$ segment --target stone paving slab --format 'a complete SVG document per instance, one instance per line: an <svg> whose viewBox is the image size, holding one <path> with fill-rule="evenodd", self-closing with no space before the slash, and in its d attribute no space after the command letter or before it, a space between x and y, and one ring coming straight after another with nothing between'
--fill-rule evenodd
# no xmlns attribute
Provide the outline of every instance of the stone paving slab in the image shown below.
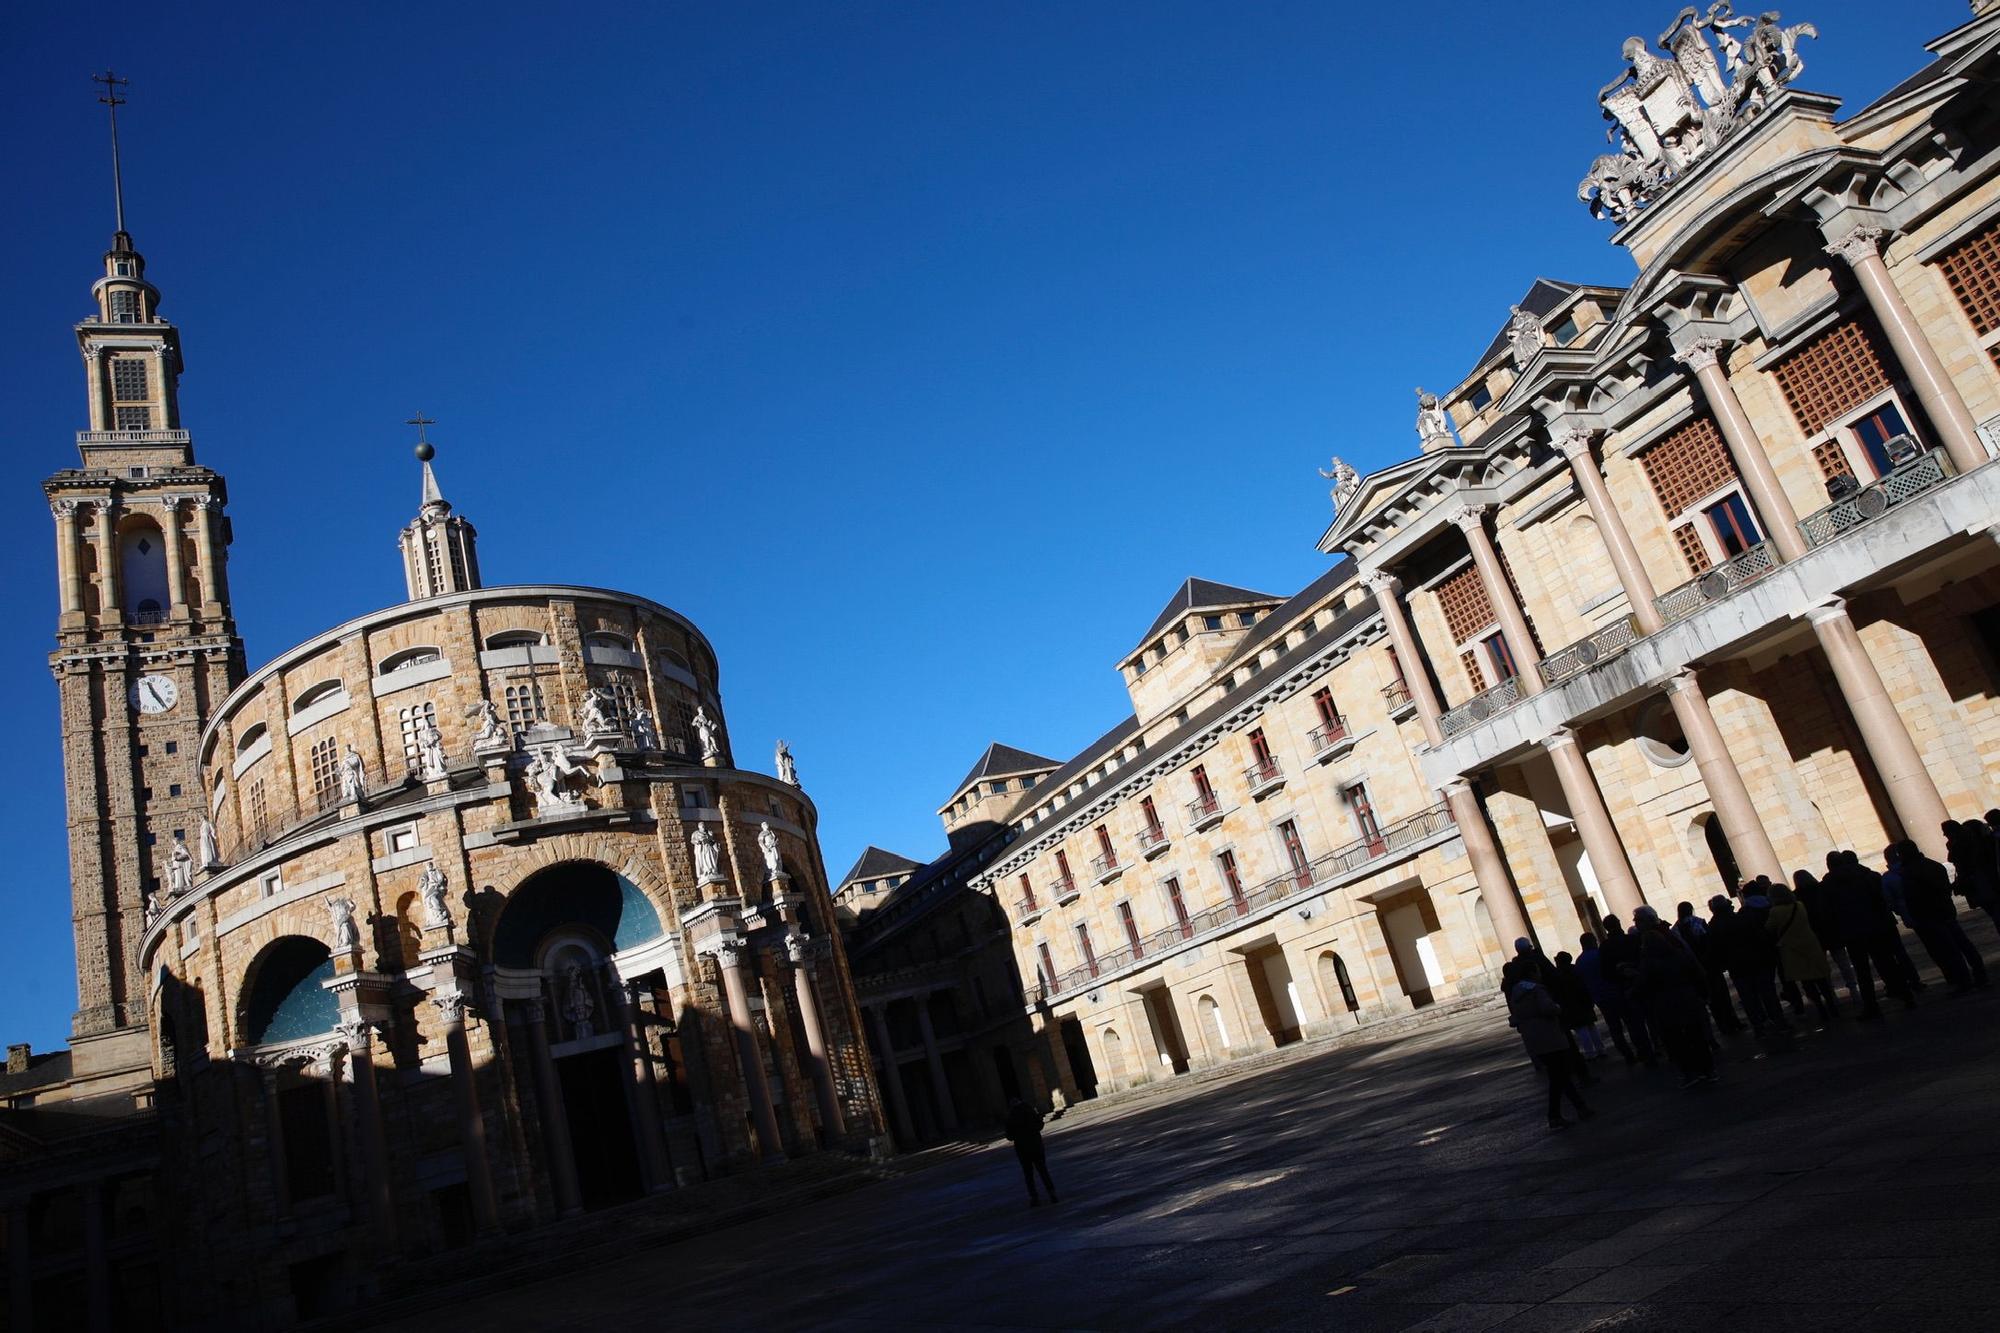
<svg viewBox="0 0 2000 1333"><path fill-rule="evenodd" d="M453 1306L450 1322L542 1330L599 1330L616 1324L821 1329L1336 1329L1367 1333L1551 1330L1998 1330L2000 1319L2000 998L1988 994L1891 1013L1886 1024L1803 1028L1792 1042L1728 1041L1719 1086L1682 1093L1669 1073L1600 1062L1596 1120L1557 1135L1544 1130L1536 1080L1495 1009L1475 1010L1394 1041L1359 1041L1273 1065L1243 1079L1174 1086L1099 1113L1086 1106L1052 1126L1047 1143L1063 1203L1030 1211L1004 1147L946 1157L920 1171L771 1217ZM431 1333L435 1312L384 1326Z"/></svg>

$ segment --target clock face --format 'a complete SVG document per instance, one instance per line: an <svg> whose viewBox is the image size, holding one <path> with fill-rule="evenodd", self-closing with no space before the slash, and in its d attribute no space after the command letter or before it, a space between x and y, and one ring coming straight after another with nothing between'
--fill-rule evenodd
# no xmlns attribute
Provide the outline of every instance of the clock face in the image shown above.
<svg viewBox="0 0 2000 1333"><path fill-rule="evenodd" d="M147 675L140 678L134 686L132 692L133 705L141 712L147 714L165 713L174 707L178 700L178 687L171 678L159 675Z"/></svg>

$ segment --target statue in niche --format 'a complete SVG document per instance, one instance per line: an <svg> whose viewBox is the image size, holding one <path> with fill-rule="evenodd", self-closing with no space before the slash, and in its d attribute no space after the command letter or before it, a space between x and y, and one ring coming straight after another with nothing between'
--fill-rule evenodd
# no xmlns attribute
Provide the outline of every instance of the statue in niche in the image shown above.
<svg viewBox="0 0 2000 1333"><path fill-rule="evenodd" d="M418 888L425 910L425 929L449 928L454 924L446 898L448 886L446 877L436 863L426 866L419 881Z"/></svg>
<svg viewBox="0 0 2000 1333"><path fill-rule="evenodd" d="M570 1023L574 1040L585 1040L595 1035L592 1019L596 1010L582 966L578 962L572 961L565 965L563 976L563 1013Z"/></svg>
<svg viewBox="0 0 2000 1333"><path fill-rule="evenodd" d="M169 854L167 869L167 888L169 897L177 897L192 890L195 861L183 839L176 836Z"/></svg>
<svg viewBox="0 0 2000 1333"><path fill-rule="evenodd" d="M475 751L489 749L508 744L510 740L507 730L495 706L490 700L482 699L466 714L467 720L476 721L473 745Z"/></svg>
<svg viewBox="0 0 2000 1333"><path fill-rule="evenodd" d="M690 837L698 883L714 882L724 878L721 869L719 844L714 834L705 823L698 826Z"/></svg>
<svg viewBox="0 0 2000 1333"><path fill-rule="evenodd" d="M442 735L432 719L426 714L417 728L416 741L420 777L427 782L441 780L448 775L448 761L444 749Z"/></svg>
<svg viewBox="0 0 2000 1333"><path fill-rule="evenodd" d="M359 753L351 743L346 746L340 762L340 791L342 804L358 804L363 800L366 784L366 774L365 765Z"/></svg>
<svg viewBox="0 0 2000 1333"><path fill-rule="evenodd" d="M784 872L778 839L768 822L762 822L757 837L757 843L763 859L768 878L775 879L783 876Z"/></svg>
<svg viewBox="0 0 2000 1333"><path fill-rule="evenodd" d="M1419 407L1416 426L1420 441L1427 442L1440 437L1450 438L1450 429L1448 416L1438 396L1418 387L1416 391Z"/></svg>
<svg viewBox="0 0 2000 1333"><path fill-rule="evenodd" d="M602 687L595 687L586 691L582 701L582 731L588 736L611 734L618 732L619 728L616 718L616 703L610 691Z"/></svg>
<svg viewBox="0 0 2000 1333"><path fill-rule="evenodd" d="M360 946L359 930L355 918L355 904L352 898L327 899L325 906L330 918L334 938L332 948L335 953L357 950Z"/></svg>
<svg viewBox="0 0 2000 1333"><path fill-rule="evenodd" d="M698 735L701 751L701 757L704 761L715 758L720 754L719 741L719 728L715 721L706 714L705 706L699 706L691 722Z"/></svg>
<svg viewBox="0 0 2000 1333"><path fill-rule="evenodd" d="M795 760L787 743L782 739L777 742L776 755L776 764L780 780L795 787L800 785Z"/></svg>
<svg viewBox="0 0 2000 1333"><path fill-rule="evenodd" d="M638 749L648 751L658 750L662 748L659 733L649 710L642 707L636 709L629 725L629 729L633 745Z"/></svg>
<svg viewBox="0 0 2000 1333"><path fill-rule="evenodd" d="M200 823L198 836L199 856L199 865L204 868L212 868L221 865L217 832L214 824L211 819L204 817Z"/></svg>

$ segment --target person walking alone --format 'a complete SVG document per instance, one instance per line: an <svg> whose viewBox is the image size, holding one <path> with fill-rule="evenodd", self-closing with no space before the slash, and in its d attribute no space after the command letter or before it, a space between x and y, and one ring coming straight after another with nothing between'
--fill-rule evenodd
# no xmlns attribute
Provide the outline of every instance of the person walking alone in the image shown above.
<svg viewBox="0 0 2000 1333"><path fill-rule="evenodd" d="M1533 980L1521 979L1511 989L1507 997L1511 1020L1533 1062L1542 1068L1548 1082L1548 1122L1551 1129L1566 1129L1572 1124L1562 1113L1562 1101L1566 1096L1582 1119L1589 1119L1593 1115L1572 1080L1572 1047L1570 1035L1564 1024L1562 1006L1546 987Z"/></svg>
<svg viewBox="0 0 2000 1333"><path fill-rule="evenodd" d="M1043 1203L1037 1188L1037 1175L1048 1194L1048 1203L1058 1203L1059 1199L1047 1166L1042 1136L1043 1117L1017 1096L1011 1101L1004 1126L1004 1134L1011 1142L1020 1165L1029 1196L1030 1207L1038 1207Z"/></svg>

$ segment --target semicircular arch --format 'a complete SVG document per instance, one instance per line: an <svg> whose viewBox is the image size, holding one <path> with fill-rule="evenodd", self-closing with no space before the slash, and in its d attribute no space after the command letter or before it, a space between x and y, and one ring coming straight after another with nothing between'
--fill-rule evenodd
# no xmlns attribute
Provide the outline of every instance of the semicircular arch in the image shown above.
<svg viewBox="0 0 2000 1333"><path fill-rule="evenodd" d="M648 877L631 865L619 870L592 856L556 859L531 871L507 896L494 924L489 954L499 967L536 968L544 943L552 934L581 927L600 937L611 951L617 952L647 944L668 933L662 906L637 880Z"/></svg>
<svg viewBox="0 0 2000 1333"><path fill-rule="evenodd" d="M246 974L240 1002L240 1030L244 1043L251 1046L283 1044L334 1030L340 1019L337 997L322 984L334 976L334 959L327 944L306 936L282 936L263 948Z"/></svg>

